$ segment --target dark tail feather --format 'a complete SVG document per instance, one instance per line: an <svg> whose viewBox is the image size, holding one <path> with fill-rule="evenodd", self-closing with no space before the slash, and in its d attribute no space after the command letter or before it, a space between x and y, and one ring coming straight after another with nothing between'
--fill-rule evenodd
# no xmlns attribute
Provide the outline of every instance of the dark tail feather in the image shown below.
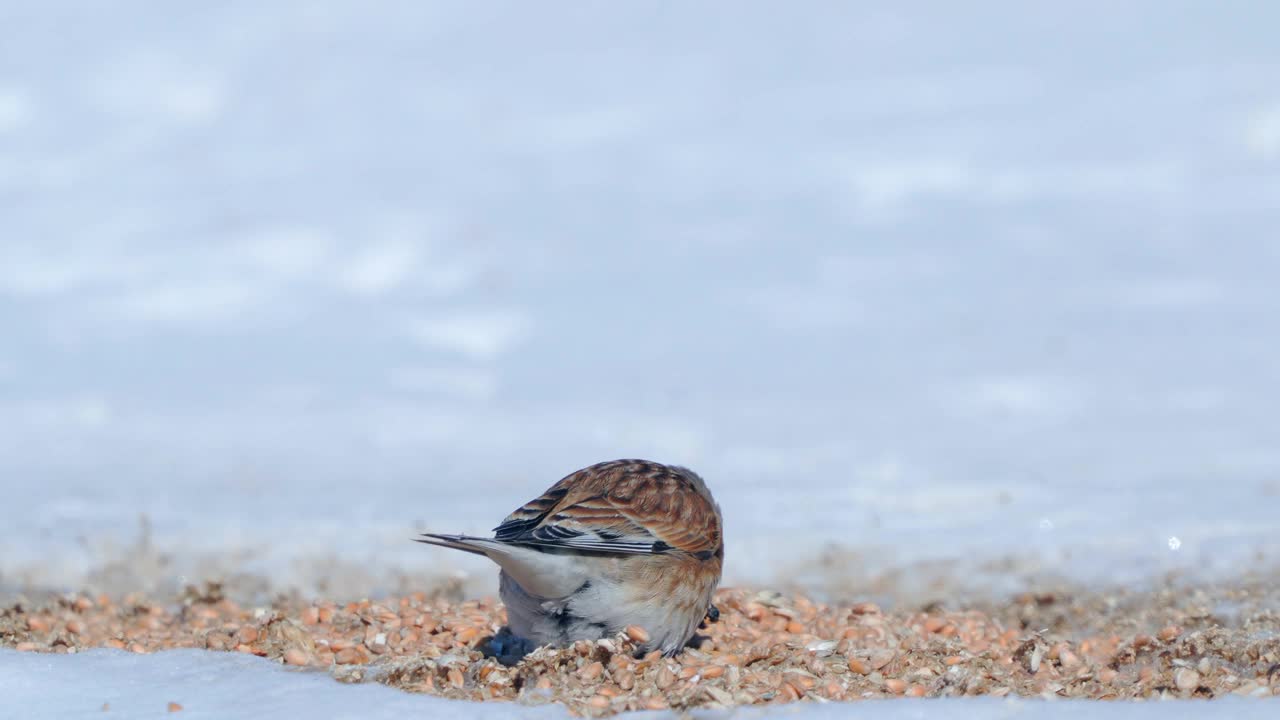
<svg viewBox="0 0 1280 720"><path fill-rule="evenodd" d="M466 536L425 533L419 538L413 538L414 541L426 544L430 544L464 551L470 553L485 556L484 552L466 543Z"/></svg>

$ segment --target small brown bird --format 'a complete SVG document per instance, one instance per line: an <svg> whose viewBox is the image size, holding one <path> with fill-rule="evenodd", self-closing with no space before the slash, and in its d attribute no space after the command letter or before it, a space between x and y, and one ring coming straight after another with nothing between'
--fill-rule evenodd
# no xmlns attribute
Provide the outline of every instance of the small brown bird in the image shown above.
<svg viewBox="0 0 1280 720"><path fill-rule="evenodd" d="M612 635L632 625L641 627L650 635L644 649L659 649L666 655L675 655L689 642L705 617L718 615L710 600L721 578L723 558L722 520L720 510L703 480L690 469L643 460L618 460L596 464L569 475L507 517L490 538L425 533L419 541L485 555L500 566L500 595L508 610L509 632L528 645L564 645L580 639L597 639Z"/></svg>

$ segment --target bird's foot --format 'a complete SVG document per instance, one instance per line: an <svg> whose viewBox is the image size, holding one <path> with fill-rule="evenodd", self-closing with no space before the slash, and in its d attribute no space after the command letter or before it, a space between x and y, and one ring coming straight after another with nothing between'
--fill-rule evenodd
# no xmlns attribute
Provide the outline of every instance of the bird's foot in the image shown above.
<svg viewBox="0 0 1280 720"><path fill-rule="evenodd" d="M536 647L532 642L511 632L509 628L504 626L496 634L480 644L479 648L485 657L492 657L505 666L514 666L526 655L533 651Z"/></svg>
<svg viewBox="0 0 1280 720"><path fill-rule="evenodd" d="M699 629L705 629L708 623L717 623L720 617L720 612L714 604L710 604L704 618L699 625Z"/></svg>

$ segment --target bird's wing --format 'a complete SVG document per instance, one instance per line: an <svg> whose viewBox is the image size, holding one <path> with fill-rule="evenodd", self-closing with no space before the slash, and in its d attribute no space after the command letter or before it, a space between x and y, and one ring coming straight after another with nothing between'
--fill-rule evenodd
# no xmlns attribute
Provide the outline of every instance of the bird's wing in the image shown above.
<svg viewBox="0 0 1280 720"><path fill-rule="evenodd" d="M708 557L719 549L721 536L718 510L684 478L664 466L656 466L662 470L620 473L610 476L602 472L592 476L571 475L513 513L495 529L495 539L505 542L606 553L645 554L663 553L675 550Z"/></svg>
<svg viewBox="0 0 1280 720"><path fill-rule="evenodd" d="M506 523L496 530L496 537L507 542L599 552L633 554L650 554L667 549L658 537L626 514L625 510L606 497L596 496L558 507L540 518L534 525L510 526Z"/></svg>

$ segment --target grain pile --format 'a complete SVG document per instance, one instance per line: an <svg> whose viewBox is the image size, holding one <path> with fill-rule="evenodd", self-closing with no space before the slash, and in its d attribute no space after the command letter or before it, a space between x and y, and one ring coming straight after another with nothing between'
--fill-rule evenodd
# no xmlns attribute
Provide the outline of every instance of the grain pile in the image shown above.
<svg viewBox="0 0 1280 720"><path fill-rule="evenodd" d="M564 704L576 714L596 716L634 709L688 708L871 698L980 695L1111 699L1280 695L1280 616L1273 585L1168 589L1135 594L1041 593L955 610L936 605L889 613L870 603L827 605L796 595L728 589L716 595L721 619L705 628L700 646L673 658L635 655L635 643L646 640L643 629L633 627L613 638L558 649L540 648L510 668L484 656L483 647L505 621L501 605L490 599L456 602L421 594L341 605L282 598L266 607L242 607L211 585L166 604L140 598L75 595L34 603L16 602L0 610L0 646L24 651L66 653L104 646L144 654L178 647L249 653L352 682L381 682L401 689L463 700Z"/></svg>

